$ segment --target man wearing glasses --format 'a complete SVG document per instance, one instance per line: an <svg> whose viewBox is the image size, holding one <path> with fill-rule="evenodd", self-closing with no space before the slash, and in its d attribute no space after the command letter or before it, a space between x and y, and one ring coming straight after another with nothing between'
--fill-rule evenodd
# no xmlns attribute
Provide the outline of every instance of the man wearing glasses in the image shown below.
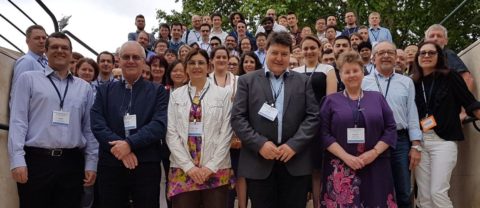
<svg viewBox="0 0 480 208"><path fill-rule="evenodd" d="M129 199L133 199L133 207L159 207L160 183L160 140L165 137L166 129L168 96L163 87L142 79L142 71L145 67L145 51L139 43L130 41L123 44L119 52L120 64L123 74L124 80L103 85L98 88L95 101L91 111L91 129L100 145L98 168L98 175L99 207L128 207Z"/></svg>

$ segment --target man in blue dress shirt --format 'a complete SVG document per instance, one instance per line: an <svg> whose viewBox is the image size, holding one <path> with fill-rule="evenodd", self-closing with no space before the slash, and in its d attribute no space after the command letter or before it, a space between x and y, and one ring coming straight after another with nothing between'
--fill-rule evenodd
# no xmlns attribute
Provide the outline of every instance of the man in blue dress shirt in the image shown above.
<svg viewBox="0 0 480 208"><path fill-rule="evenodd" d="M90 129L90 108L93 102L93 91L89 84L83 80L72 75L69 71L69 64L72 54L72 49L70 39L62 33L52 33L46 41L46 54L50 62L44 70L23 72L18 78L11 101L10 128L8 139L8 150L12 175L17 184L20 203L20 207L79 207L84 185L91 186L95 181L98 156L98 144Z"/></svg>
<svg viewBox="0 0 480 208"><path fill-rule="evenodd" d="M15 62L12 83L12 89L14 84L21 73L28 71L42 71L48 64L47 58L44 56L45 48L45 43L47 36L45 30L42 26L38 25L33 25L26 29L26 42L28 46L28 53L21 57Z"/></svg>
<svg viewBox="0 0 480 208"><path fill-rule="evenodd" d="M377 12L372 12L369 16L369 21L370 27L368 32L369 36L369 39L373 47L374 46L379 42L386 41L393 42L392 37L392 36L389 29L380 26L381 18L379 13Z"/></svg>
<svg viewBox="0 0 480 208"><path fill-rule="evenodd" d="M383 94L393 112L394 118L396 122L398 138L396 148L391 151L391 163L395 189L396 200L399 208L411 208L412 206L410 198L411 194L410 181L410 170L412 170L420 163L422 147L421 148L422 133L419 126L419 120L417 108L415 102L415 88L412 79L406 76L396 73L394 69L397 56L396 48L394 44L388 41L384 41L379 43L373 48L374 60L376 67L370 74L363 79L362 89L370 91L377 91Z"/></svg>

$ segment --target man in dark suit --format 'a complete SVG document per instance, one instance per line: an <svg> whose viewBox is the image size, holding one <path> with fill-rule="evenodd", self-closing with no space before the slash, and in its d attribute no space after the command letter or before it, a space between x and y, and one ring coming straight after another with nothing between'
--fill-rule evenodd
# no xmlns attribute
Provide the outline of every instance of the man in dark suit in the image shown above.
<svg viewBox="0 0 480 208"><path fill-rule="evenodd" d="M252 202L252 207L271 208L281 207L296 208L304 208L306 204L307 187L311 180L312 164L310 143L318 128L318 104L314 97L313 91L307 76L299 73L287 70L291 51L291 40L289 34L285 32L275 32L270 35L267 45L266 65L263 70L258 70L240 77L238 81L238 89L232 112L232 127L243 143L240 156L239 167L239 175L247 179L248 194Z"/></svg>

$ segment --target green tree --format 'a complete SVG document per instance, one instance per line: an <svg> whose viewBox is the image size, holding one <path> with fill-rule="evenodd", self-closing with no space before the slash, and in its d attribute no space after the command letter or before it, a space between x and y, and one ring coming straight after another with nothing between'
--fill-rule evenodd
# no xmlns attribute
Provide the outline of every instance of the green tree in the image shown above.
<svg viewBox="0 0 480 208"><path fill-rule="evenodd" d="M299 27L308 26L314 29L316 19L334 14L338 19L338 28L343 29L344 15L347 11L355 11L359 25L368 25L368 14L373 11L379 12L382 17L381 25L390 29L395 43L399 47L404 47L410 44L415 44L423 39L425 30L431 25L441 21L462 1L456 0L384 0L380 1L374 0L324 0L320 1L306 0L275 0L269 1L247 0L181 0L183 7L182 13L174 10L170 16L163 10L157 10L157 21L162 22L172 22L177 21L189 25L191 24L191 14L208 15L214 12L218 12L224 16L224 29L230 30L228 15L235 11L241 12L245 17L250 31L254 31L260 20L269 8L275 9L278 16L291 11L295 12L299 20ZM472 43L480 37L480 0L470 0L443 24L448 30L449 42L447 46L458 52Z"/></svg>

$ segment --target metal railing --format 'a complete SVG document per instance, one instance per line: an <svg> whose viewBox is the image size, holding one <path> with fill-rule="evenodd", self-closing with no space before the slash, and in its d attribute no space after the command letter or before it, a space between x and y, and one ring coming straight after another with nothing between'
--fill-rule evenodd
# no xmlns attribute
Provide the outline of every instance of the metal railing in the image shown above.
<svg viewBox="0 0 480 208"><path fill-rule="evenodd" d="M5 124L0 124L0 130L4 130L8 131L9 130L9 126Z"/></svg>
<svg viewBox="0 0 480 208"><path fill-rule="evenodd" d="M466 118L462 121L462 125L463 123L464 125L469 123L473 123L472 124L476 130L480 132L480 128L477 123L476 121L480 120L474 117L468 117Z"/></svg>

